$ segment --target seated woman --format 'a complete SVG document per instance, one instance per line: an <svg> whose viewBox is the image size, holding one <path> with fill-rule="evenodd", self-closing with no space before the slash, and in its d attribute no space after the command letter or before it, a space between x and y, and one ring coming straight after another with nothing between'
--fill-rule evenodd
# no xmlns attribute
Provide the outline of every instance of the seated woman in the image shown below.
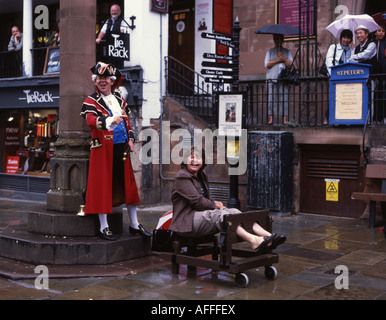
<svg viewBox="0 0 386 320"><path fill-rule="evenodd" d="M242 213L237 209L226 208L222 202L214 201L210 199L208 179L204 169L206 167L204 151L198 152L192 147L190 156L187 159L186 163L182 163L181 168L176 175L172 192L173 214L173 218L169 229L176 232L181 236L194 237L199 237L220 232L221 225L224 215ZM286 237L282 235L272 234L265 230L258 224L254 222L253 229L254 234L248 232L241 226L237 226L237 235L242 239L250 243L251 248L259 253L263 253L268 246L272 249L285 242Z"/></svg>

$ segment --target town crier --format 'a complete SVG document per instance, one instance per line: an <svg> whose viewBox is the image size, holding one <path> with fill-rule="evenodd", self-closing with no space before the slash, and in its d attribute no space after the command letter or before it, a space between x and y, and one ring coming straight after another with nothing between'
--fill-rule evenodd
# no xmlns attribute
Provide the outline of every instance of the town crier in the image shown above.
<svg viewBox="0 0 386 320"><path fill-rule="evenodd" d="M129 110L125 101L119 92L115 91L119 86L123 78L120 72L114 65L100 62L90 69L92 73L92 80L96 86L96 91L84 100L80 115L86 118L88 125L91 129L92 135L88 181L85 209L85 214L99 214L101 237L108 240L115 240L107 221L107 214L112 213L112 208L123 204L127 206L130 220L129 231L133 234L138 234L144 237L152 236L137 220L137 205L140 201L136 182L129 153L134 151L134 134L128 116Z"/></svg>

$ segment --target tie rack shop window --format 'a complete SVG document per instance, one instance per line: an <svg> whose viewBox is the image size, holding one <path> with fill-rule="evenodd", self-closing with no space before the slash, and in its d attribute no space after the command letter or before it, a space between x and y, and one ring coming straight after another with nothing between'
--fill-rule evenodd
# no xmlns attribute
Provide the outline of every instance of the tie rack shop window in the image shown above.
<svg viewBox="0 0 386 320"><path fill-rule="evenodd" d="M45 176L49 177L51 169L50 166L50 160L54 155L54 144L57 138L59 126L58 110L54 109L35 109L33 110L10 111L5 110L1 112L2 143L1 148L1 172L9 174Z"/></svg>

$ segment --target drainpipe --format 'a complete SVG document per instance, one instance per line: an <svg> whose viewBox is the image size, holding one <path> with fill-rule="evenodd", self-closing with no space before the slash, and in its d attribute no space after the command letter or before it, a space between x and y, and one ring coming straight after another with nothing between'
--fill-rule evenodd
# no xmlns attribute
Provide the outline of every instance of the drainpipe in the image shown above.
<svg viewBox="0 0 386 320"><path fill-rule="evenodd" d="M160 162L159 172L161 180L166 181L172 181L175 179L171 178L164 177L162 168L163 164L162 161L163 161L162 157L163 143L162 139L163 135L163 85L162 87L163 79L163 42L162 15L160 12L160 67L160 137L159 142L160 146L159 153L159 164Z"/></svg>
<svg viewBox="0 0 386 320"><path fill-rule="evenodd" d="M31 50L33 45L33 9L32 0L23 0L23 49L22 47L23 53L23 77L32 77L32 54Z"/></svg>

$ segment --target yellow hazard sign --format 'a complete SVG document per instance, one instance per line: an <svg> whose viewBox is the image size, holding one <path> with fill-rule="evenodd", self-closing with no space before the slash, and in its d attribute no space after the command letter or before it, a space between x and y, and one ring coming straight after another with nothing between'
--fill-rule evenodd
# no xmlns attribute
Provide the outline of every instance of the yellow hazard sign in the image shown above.
<svg viewBox="0 0 386 320"><path fill-rule="evenodd" d="M338 198L339 192L339 184L340 180L338 179L325 179L326 185L326 201L339 201L339 196Z"/></svg>

